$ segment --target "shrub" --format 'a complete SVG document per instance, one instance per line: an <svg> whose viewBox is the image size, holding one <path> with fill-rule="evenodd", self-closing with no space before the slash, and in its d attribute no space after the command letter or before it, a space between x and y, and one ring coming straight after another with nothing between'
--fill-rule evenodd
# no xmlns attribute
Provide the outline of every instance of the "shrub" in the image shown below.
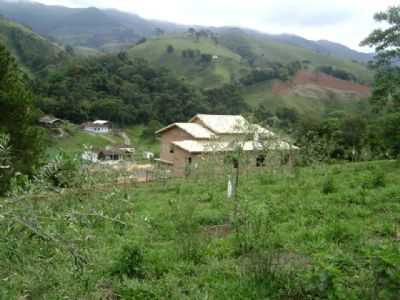
<svg viewBox="0 0 400 300"><path fill-rule="evenodd" d="M328 177L323 183L322 188L322 193L324 194L328 194L335 193L337 189L336 188L335 183L332 177Z"/></svg>
<svg viewBox="0 0 400 300"><path fill-rule="evenodd" d="M122 249L112 268L111 273L112 275L121 277L126 276L132 278L143 279L144 277L143 256L143 252L138 246L134 245L125 245Z"/></svg>
<svg viewBox="0 0 400 300"><path fill-rule="evenodd" d="M62 188L76 187L81 185L83 182L83 175L80 163L76 157L72 157L63 153L61 153L54 158L54 159L41 168L37 177L37 181L46 182L51 184L52 186Z"/></svg>
<svg viewBox="0 0 400 300"><path fill-rule="evenodd" d="M374 189L384 187L386 186L386 177L384 173L382 172L378 172L374 171L369 177L368 176L362 185L363 188L366 189Z"/></svg>
<svg viewBox="0 0 400 300"><path fill-rule="evenodd" d="M372 186L374 188L385 187L386 185L386 178L384 173L382 172L378 172L380 173L375 173L372 178L372 182L371 180Z"/></svg>

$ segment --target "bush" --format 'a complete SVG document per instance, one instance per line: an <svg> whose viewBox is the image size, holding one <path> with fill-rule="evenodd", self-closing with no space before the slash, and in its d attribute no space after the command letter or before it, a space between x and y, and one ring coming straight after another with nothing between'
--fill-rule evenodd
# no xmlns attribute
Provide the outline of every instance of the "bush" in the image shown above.
<svg viewBox="0 0 400 300"><path fill-rule="evenodd" d="M112 268L111 273L113 276L117 276L122 278L124 276L131 278L144 279L143 254L142 250L138 246L134 245L125 245L122 249Z"/></svg>
<svg viewBox="0 0 400 300"><path fill-rule="evenodd" d="M382 172L373 172L366 180L362 185L363 188L366 189L372 189L381 188L386 186L386 177L384 173Z"/></svg>
<svg viewBox="0 0 400 300"><path fill-rule="evenodd" d="M55 187L61 188L65 188L76 187L81 186L84 181L83 176L82 169L79 161L76 157L72 157L63 153L61 153L54 158L54 159L44 166L43 166L38 175L36 179L44 183L48 183Z"/></svg>
<svg viewBox="0 0 400 300"><path fill-rule="evenodd" d="M322 188L322 193L324 194L328 194L335 193L336 191L336 187L334 181L332 177L328 177L323 183Z"/></svg>

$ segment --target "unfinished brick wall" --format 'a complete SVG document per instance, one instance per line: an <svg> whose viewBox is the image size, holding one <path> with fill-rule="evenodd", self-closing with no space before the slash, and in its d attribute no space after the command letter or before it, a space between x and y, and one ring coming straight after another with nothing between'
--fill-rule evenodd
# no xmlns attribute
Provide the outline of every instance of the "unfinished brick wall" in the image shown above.
<svg viewBox="0 0 400 300"><path fill-rule="evenodd" d="M176 156L174 151L178 148L172 146L172 143L177 141L188 140L192 139L194 138L181 129L177 127L174 127L162 133L160 139L161 144L160 153L160 159L165 161L174 162ZM173 153L171 153L171 148L173 148Z"/></svg>

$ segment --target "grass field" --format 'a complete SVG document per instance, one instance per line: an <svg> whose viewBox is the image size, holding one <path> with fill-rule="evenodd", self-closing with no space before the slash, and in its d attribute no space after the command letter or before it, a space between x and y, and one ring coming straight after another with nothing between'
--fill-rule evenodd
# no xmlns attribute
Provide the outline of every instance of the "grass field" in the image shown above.
<svg viewBox="0 0 400 300"><path fill-rule="evenodd" d="M0 241L0 299L30 298L35 299L398 299L400 274L400 186L400 168L398 162L380 162L345 164L256 173L240 177L238 202L226 198L226 180L210 177L199 180L173 181L163 184L117 187L108 190L100 187L85 191L78 190L55 194L36 195L23 201L11 203L2 200L3 214L10 213L0 220L0 229L5 235Z"/></svg>
<svg viewBox="0 0 400 300"><path fill-rule="evenodd" d="M284 64L294 61L302 61L307 60L315 67L326 65L334 66L352 73L365 82L371 82L373 74L369 71L365 65L348 60L344 60L336 58L334 56L319 54L304 48L274 41L262 35L247 34L241 30L229 29L222 34L220 34L220 43L225 47L235 52L245 49L256 57L255 65L262 67L265 64L271 62L280 62Z"/></svg>
<svg viewBox="0 0 400 300"><path fill-rule="evenodd" d="M160 66L168 68L176 75L180 77L184 77L193 84L203 87L216 87L226 83L230 83L233 76L238 77L241 72L246 72L247 66L240 64L241 58L238 54L234 53L228 49L215 44L211 39L203 38L197 40L191 37L180 35L175 36L168 36L150 39L145 43L132 47L128 52L131 58L138 57L144 58L154 65L160 67ZM219 59L209 64L202 64L198 62L198 58L194 59L182 57L182 51L187 49L198 50L202 54L217 55ZM171 53L167 53L167 49L168 45L172 45L175 50Z"/></svg>
<svg viewBox="0 0 400 300"><path fill-rule="evenodd" d="M271 86L271 82L264 83L259 83L243 88L242 94L245 100L251 107L256 108L261 104L264 104L271 112L275 112L278 108L287 107L295 109L299 112L305 114L313 114L318 116L325 112L338 110L355 111L361 107L367 100L359 99L352 99L348 97L340 95L339 93L332 93L331 96L319 97L309 97L287 94L289 95L275 95L272 91Z"/></svg>
<svg viewBox="0 0 400 300"><path fill-rule="evenodd" d="M124 144L123 138L119 135L111 133L107 134L94 134L83 131L74 126L69 126L73 129L69 130L70 135L63 138L52 138L51 141L52 145L49 150L50 155L61 151L72 155L82 153L86 146L95 149L99 149L114 145L120 145ZM143 126L136 126L126 127L122 129L131 140L131 145L136 149L137 153L141 153L144 151L150 151L158 155L159 151L159 142L155 140L146 139L142 137Z"/></svg>
<svg viewBox="0 0 400 300"><path fill-rule="evenodd" d="M149 39L144 43L133 47L128 50L130 57L140 57L146 59L156 66L168 67L176 76L182 76L189 81L201 87L215 87L229 82L233 79L238 79L249 71L250 67L238 53L250 53L255 58L254 66L263 68L273 62L279 62L285 64L295 61L308 61L313 68L330 65L348 71L364 82L371 82L373 74L362 64L348 60L338 59L332 56L319 54L306 49L273 41L265 36L248 34L238 30L227 30L218 34L218 45L212 39L203 37L198 40L190 36L184 35L170 35ZM200 64L195 60L182 57L182 51L188 49L198 50L203 54L217 55L219 59L210 64ZM174 49L173 53L167 53L167 48L170 44Z"/></svg>

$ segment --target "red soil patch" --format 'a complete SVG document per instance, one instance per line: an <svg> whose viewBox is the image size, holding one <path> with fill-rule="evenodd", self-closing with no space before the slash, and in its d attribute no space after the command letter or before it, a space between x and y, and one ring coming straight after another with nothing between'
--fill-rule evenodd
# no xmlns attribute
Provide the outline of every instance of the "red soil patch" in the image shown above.
<svg viewBox="0 0 400 300"><path fill-rule="evenodd" d="M354 93L367 98L370 94L370 88L365 85L359 84L349 81L341 80L329 75L322 73L309 71L307 70L303 70L298 72L292 80L288 82L275 81L272 86L272 92L276 95L284 95L288 94L291 90L298 86L313 85L323 89L334 90L341 92Z"/></svg>

